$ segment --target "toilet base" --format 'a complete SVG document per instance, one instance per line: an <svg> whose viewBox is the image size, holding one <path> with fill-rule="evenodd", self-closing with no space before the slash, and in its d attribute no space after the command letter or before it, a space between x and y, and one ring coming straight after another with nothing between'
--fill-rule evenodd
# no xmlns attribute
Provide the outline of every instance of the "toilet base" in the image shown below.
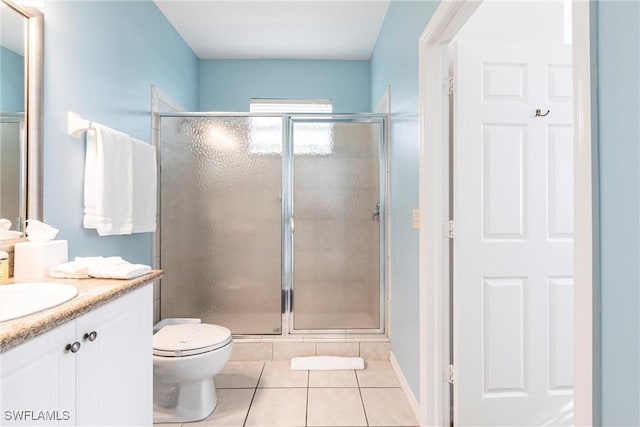
<svg viewBox="0 0 640 427"><path fill-rule="evenodd" d="M212 378L207 380L188 383L182 383L179 387L174 384L154 384L154 408L153 423L164 423L187 422L198 421L206 418L214 411L217 405L217 395L214 382ZM155 377L153 381L159 381Z"/></svg>

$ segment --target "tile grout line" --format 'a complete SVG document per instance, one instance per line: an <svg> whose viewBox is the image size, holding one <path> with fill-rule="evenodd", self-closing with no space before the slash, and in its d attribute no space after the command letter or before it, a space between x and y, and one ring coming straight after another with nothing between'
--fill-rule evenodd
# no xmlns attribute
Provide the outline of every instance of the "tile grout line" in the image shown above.
<svg viewBox="0 0 640 427"><path fill-rule="evenodd" d="M363 399L360 385L359 380L357 373L357 370L354 370L354 375L356 376L356 380L358 387L358 392L361 399L361 401L363 412L365 416L365 421L367 426L370 426L368 419L367 413Z"/></svg>
<svg viewBox="0 0 640 427"><path fill-rule="evenodd" d="M305 422L305 426L308 426L309 405L309 398L310 374L310 370L307 370L307 382L306 399Z"/></svg>
<svg viewBox="0 0 640 427"><path fill-rule="evenodd" d="M245 427L248 420L248 417L256 395L257 394L258 386L265 368L266 363L263 360L263 365L261 369L260 376L259 374L258 380L254 389L254 392L252 396L248 410L243 423L242 426Z"/></svg>

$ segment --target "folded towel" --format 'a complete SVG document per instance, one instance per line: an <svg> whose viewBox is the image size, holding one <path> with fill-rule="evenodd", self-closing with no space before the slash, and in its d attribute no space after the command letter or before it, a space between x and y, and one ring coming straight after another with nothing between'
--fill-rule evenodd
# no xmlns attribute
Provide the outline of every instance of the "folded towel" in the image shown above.
<svg viewBox="0 0 640 427"><path fill-rule="evenodd" d="M156 232L157 195L157 167L156 150L154 146L143 141L132 139L133 196L133 233Z"/></svg>
<svg viewBox="0 0 640 427"><path fill-rule="evenodd" d="M138 264L133 264L123 261L119 263L91 264L89 268L89 275L96 278L128 279L132 279L145 274L151 271L151 267L146 265Z"/></svg>
<svg viewBox="0 0 640 427"><path fill-rule="evenodd" d="M85 263L76 261L72 261L63 264L57 265L51 268L49 272L49 276L56 278L67 278L76 279L89 278L88 269L88 265Z"/></svg>
<svg viewBox="0 0 640 427"><path fill-rule="evenodd" d="M92 277L101 278L124 279L131 279L147 273L151 270L151 267L139 264L132 264L128 262L120 257L76 257L74 261L58 265L51 268L50 275L56 278L75 278L75 279Z"/></svg>
<svg viewBox="0 0 640 427"><path fill-rule="evenodd" d="M69 262L52 267L49 272L50 276L57 278L72 278L74 279L89 278L89 267L92 265L98 265L115 264L123 262L122 257L109 257L107 258L99 256L100 257L76 257L74 261Z"/></svg>
<svg viewBox="0 0 640 427"><path fill-rule="evenodd" d="M131 138L125 134L92 122L90 129L87 132L87 149L85 169L85 216L83 223L86 228L95 228L100 236L127 234L131 234L133 229L132 218L132 145Z"/></svg>

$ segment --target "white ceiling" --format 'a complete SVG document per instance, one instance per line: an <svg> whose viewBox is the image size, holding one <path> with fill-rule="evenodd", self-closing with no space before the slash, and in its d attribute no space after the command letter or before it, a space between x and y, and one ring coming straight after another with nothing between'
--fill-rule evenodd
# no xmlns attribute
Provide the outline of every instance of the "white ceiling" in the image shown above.
<svg viewBox="0 0 640 427"><path fill-rule="evenodd" d="M156 4L200 59L353 59L366 60L370 57L389 5L389 0L344 0L340 1L318 0L277 1L213 0L154 0Z"/></svg>

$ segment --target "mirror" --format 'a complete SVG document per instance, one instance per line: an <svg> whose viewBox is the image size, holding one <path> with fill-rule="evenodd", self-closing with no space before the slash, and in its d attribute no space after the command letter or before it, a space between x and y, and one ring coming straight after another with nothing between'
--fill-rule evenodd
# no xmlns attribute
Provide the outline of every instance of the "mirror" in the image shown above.
<svg viewBox="0 0 640 427"><path fill-rule="evenodd" d="M26 218L42 219L42 167L40 162L42 149L42 108L43 20L41 12L36 9L23 7L8 0L1 0L0 5L0 218L10 221L11 225L7 231L7 221L0 221L0 240L20 239Z"/></svg>

